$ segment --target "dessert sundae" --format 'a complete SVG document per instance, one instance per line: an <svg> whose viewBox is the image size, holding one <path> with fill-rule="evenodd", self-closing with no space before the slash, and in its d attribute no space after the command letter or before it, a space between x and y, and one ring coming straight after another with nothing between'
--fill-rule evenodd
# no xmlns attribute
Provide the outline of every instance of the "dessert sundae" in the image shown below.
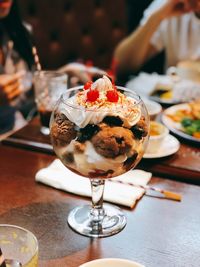
<svg viewBox="0 0 200 267"><path fill-rule="evenodd" d="M146 144L148 132L148 117L144 106L140 99L132 92L123 88L116 87L106 75L94 82L88 82L82 87L68 90L66 94L61 97L60 102L52 115L50 126L52 144L56 153L65 165L73 171L83 176L91 178L111 178L126 172L135 166L141 158L144 152L144 147Z"/></svg>

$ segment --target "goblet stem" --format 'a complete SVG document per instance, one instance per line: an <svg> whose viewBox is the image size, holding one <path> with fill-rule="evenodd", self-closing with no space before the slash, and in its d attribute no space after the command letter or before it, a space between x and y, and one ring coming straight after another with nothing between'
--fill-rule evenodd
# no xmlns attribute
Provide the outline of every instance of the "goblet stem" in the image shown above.
<svg viewBox="0 0 200 267"><path fill-rule="evenodd" d="M77 207L71 211L68 217L68 222L71 227L77 232L89 237L104 237L112 235L117 233L123 229L126 224L126 219L123 213L116 207L111 205L105 204L103 208L103 199L105 180L101 179L90 179L91 184L92 200L92 205L81 206Z"/></svg>
<svg viewBox="0 0 200 267"><path fill-rule="evenodd" d="M105 184L105 180L101 179L91 179L91 183L92 199L92 207L90 213L92 224L101 224L102 221L105 215L105 212L103 208L103 196Z"/></svg>

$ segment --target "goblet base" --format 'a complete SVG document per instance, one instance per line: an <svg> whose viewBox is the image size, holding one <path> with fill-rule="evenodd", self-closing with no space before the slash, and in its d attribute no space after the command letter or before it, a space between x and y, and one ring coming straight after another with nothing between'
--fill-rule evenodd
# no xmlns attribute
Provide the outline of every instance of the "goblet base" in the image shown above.
<svg viewBox="0 0 200 267"><path fill-rule="evenodd" d="M122 230L125 227L126 223L126 218L125 216L120 209L116 207L111 205L105 204L103 207L105 212L105 216L103 217L102 221L96 222L93 221L90 213L91 209L91 205L79 206L77 207L72 210L69 214L68 219L68 223L71 228L75 231L85 236L92 237L105 237L110 236L116 234Z"/></svg>

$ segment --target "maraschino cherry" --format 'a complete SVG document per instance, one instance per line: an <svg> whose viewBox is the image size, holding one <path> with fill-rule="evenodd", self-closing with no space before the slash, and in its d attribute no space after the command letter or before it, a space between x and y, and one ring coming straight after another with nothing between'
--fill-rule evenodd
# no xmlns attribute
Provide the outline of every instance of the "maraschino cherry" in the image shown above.
<svg viewBox="0 0 200 267"><path fill-rule="evenodd" d="M96 101L99 97L99 91L96 89L92 90L89 90L87 93L87 101L92 102Z"/></svg>
<svg viewBox="0 0 200 267"><path fill-rule="evenodd" d="M117 89L116 91L115 86L113 90L111 90L107 91L107 92L106 96L108 101L111 102L118 102L119 97L118 94Z"/></svg>

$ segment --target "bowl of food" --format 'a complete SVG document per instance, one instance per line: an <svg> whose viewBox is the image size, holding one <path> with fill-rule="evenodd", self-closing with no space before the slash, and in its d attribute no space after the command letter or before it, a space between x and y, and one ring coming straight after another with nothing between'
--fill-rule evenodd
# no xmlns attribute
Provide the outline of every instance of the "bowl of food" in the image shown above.
<svg viewBox="0 0 200 267"><path fill-rule="evenodd" d="M196 143L200 143L200 99L196 99L196 100L191 102L182 104L174 105L166 109L163 113L162 117L162 121L169 129L172 132L178 136L185 139Z"/></svg>
<svg viewBox="0 0 200 267"><path fill-rule="evenodd" d="M146 153L156 153L164 141L166 137L169 133L169 131L167 127L160 123L156 121L151 121L150 124L150 133L149 142L147 148Z"/></svg>

